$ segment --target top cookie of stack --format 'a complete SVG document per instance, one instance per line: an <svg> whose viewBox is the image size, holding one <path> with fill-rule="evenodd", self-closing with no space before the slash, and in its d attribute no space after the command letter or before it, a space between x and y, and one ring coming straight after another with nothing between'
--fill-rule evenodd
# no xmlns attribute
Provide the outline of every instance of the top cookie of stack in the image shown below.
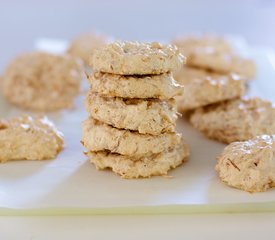
<svg viewBox="0 0 275 240"><path fill-rule="evenodd" d="M93 69L93 75L88 77L90 88L86 101L86 107L90 117L83 123L83 144L88 150L88 156L98 169L110 168L115 172L125 178L149 177L155 175L166 175L169 169L174 168L184 162L189 154L188 148L182 141L181 135L175 132L176 121L177 117L175 97L183 94L183 86L176 83L172 76L172 72L179 69L183 64L185 60L176 47L169 45L164 46L158 43L120 42L114 42L95 52L92 59L91 65Z"/></svg>
<svg viewBox="0 0 275 240"><path fill-rule="evenodd" d="M164 46L156 42L150 43L128 42L117 42L107 45L104 49L96 52L92 60L91 64L95 72L102 72L114 74L125 75L141 75L158 74L170 72L180 69L180 68L185 60L184 56L180 54L177 48L171 45Z"/></svg>

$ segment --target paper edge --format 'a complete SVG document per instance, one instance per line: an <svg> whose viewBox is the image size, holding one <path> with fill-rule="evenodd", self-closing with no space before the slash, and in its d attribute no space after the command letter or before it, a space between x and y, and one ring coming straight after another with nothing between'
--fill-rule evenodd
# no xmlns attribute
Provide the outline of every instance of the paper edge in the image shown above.
<svg viewBox="0 0 275 240"><path fill-rule="evenodd" d="M68 207L66 208L50 208L24 209L4 208L0 208L0 216L83 216L106 215L149 215L172 214L205 214L244 213L275 212L275 201L269 201L271 202L255 203L227 204L223 204L183 205L170 205L148 206L123 207L109 208L73 208Z"/></svg>

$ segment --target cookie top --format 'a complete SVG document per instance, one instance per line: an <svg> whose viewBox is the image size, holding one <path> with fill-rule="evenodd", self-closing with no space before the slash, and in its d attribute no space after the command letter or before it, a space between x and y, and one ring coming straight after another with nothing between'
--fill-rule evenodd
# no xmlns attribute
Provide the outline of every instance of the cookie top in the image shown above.
<svg viewBox="0 0 275 240"><path fill-rule="evenodd" d="M95 51L92 58L91 65L94 71L101 72L124 75L136 75L159 74L168 72L172 72L178 70L183 65L185 61L184 57L175 46L171 45L162 45L156 42L149 43L131 42L127 42L117 41L108 45L107 45L100 50Z"/></svg>
<svg viewBox="0 0 275 240"><path fill-rule="evenodd" d="M92 76L88 78L90 84L90 88L92 92L98 93L101 95L112 97L133 98L149 98L168 99L183 95L184 87L176 82L173 77L171 73L166 73L158 75L141 75L129 76L113 74L97 72Z"/></svg>
<svg viewBox="0 0 275 240"><path fill-rule="evenodd" d="M246 88L245 83L245 79L239 75L233 73L229 74L220 74L207 71L206 70L188 67L184 67L175 75L175 79L181 84L185 86L185 92L184 96L178 98L178 108L180 112L184 112L190 110L200 107L230 99L236 98L242 96L245 92Z"/></svg>
<svg viewBox="0 0 275 240"><path fill-rule="evenodd" d="M82 59L85 65L88 65L91 57L96 49L100 48L107 44L109 42L108 41L107 37L93 33L88 33L81 35L76 38L71 42L67 52L68 53L73 56Z"/></svg>
<svg viewBox="0 0 275 240"><path fill-rule="evenodd" d="M138 178L147 178L153 176L163 176L167 175L169 170L175 168L180 165L188 159L189 153L189 149L187 145L183 142L168 150L161 153L155 154L148 156L141 157L140 159L134 161L131 157L117 154L113 154L106 151L98 152L88 152L86 153L90 160L95 165L98 170L107 168L119 175L123 178L129 179Z"/></svg>
<svg viewBox="0 0 275 240"><path fill-rule="evenodd" d="M83 77L81 64L72 57L67 55L56 55L40 52L34 52L21 55L14 59L9 65L5 71L3 78L3 93L7 100L19 107L32 110L41 111L52 111L73 106L74 97L79 93L80 85Z"/></svg>
<svg viewBox="0 0 275 240"><path fill-rule="evenodd" d="M234 142L225 148L222 154L218 158L218 162L216 166L216 169L222 181L226 183L230 186L250 192L258 192L265 191L271 187L275 187L275 135L260 135L250 140L242 142Z"/></svg>
<svg viewBox="0 0 275 240"><path fill-rule="evenodd" d="M166 133L155 136L147 134L140 134L137 132L122 129L118 129L93 119L89 118L88 120L84 121L83 126L82 133L82 140L84 147L91 151L95 152L102 151L107 151L124 155L130 156L133 160L141 158L142 156L155 154L160 153L180 143L181 139L181 134L171 133Z"/></svg>
<svg viewBox="0 0 275 240"><path fill-rule="evenodd" d="M172 44L176 45L185 55L185 56L189 56L193 51L207 50L210 52L232 53L234 51L230 43L224 38L220 36L214 35L207 35L203 34L205 35L199 35L185 36L172 40Z"/></svg>
<svg viewBox="0 0 275 240"><path fill-rule="evenodd" d="M165 132L175 132L176 122L177 118L176 109L177 106L175 100L161 101L157 99L149 99L145 100L141 99L127 99L119 98L105 97L89 92L86 99L86 108L90 116L100 121L113 126L117 128L137 131L142 134L147 134L158 135Z"/></svg>
<svg viewBox="0 0 275 240"><path fill-rule="evenodd" d="M228 42L223 38L216 36L211 36L205 35L201 36L180 38L171 42L179 47L180 51L186 56L187 60L187 65L193 67L202 68L213 71L225 74L233 72L242 75L248 79L254 78L256 74L256 67L255 63L251 60L240 57L236 53Z"/></svg>
<svg viewBox="0 0 275 240"><path fill-rule="evenodd" d="M213 52L201 51L190 54L187 60L187 65L190 66L202 68L210 70L221 73L229 73L233 72L237 74L241 75L247 79L255 78L256 74L256 65L252 60L243 58L238 56L234 54L226 54L218 52Z"/></svg>
<svg viewBox="0 0 275 240"><path fill-rule="evenodd" d="M210 138L212 138L225 143L230 143L230 142L247 140L262 134L275 134L275 107L271 102L257 98L245 98L241 99L231 100L197 109L191 116L190 120L194 127L201 131Z"/></svg>
<svg viewBox="0 0 275 240"><path fill-rule="evenodd" d="M7 121L8 120L0 120L0 162L4 162L12 160L35 160L52 159L62 150L63 146L63 137L62 133L58 131L55 127L52 122L49 121L47 117L39 117L24 116Z"/></svg>

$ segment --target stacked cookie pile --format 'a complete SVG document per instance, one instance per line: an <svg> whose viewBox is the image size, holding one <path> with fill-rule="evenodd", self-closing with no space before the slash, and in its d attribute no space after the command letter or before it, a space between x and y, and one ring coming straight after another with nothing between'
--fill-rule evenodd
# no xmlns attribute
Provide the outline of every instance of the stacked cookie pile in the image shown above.
<svg viewBox="0 0 275 240"><path fill-rule="evenodd" d="M189 151L180 134L174 132L177 118L175 97L183 94L183 87L174 81L172 72L180 68L185 60L174 45L163 46L158 43L114 42L95 52L92 59L93 75L88 77L90 88L86 101L86 107L90 117L83 124L83 135L82 140L83 144L88 150L87 155L95 165L97 169L109 168L124 178L130 178L149 177L155 175L166 175L169 169L177 167L187 159Z"/></svg>
<svg viewBox="0 0 275 240"><path fill-rule="evenodd" d="M230 186L250 192L259 192L275 186L275 176L274 172L275 164L274 152L275 144L275 107L273 103L257 97L244 97L247 87L256 73L256 68L253 61L238 56L229 43L223 38L212 36L198 36L187 38L179 39L173 42L185 53L187 60L187 65L178 72L175 77L178 82L184 84L186 93L182 99L179 99L179 110L183 112L191 110L188 115L193 126L209 138L217 140L221 142L229 144L217 158L218 162L215 168L221 180Z"/></svg>
<svg viewBox="0 0 275 240"><path fill-rule="evenodd" d="M185 86L186 94L184 97L179 99L179 111L183 112L227 100L238 98L244 94L246 89L246 84L248 80L254 77L256 73L255 65L253 61L240 57L233 49L230 43L221 37L206 35L204 36L197 36L180 38L173 41L174 44L177 45L187 58L187 64L175 76L176 80Z"/></svg>
<svg viewBox="0 0 275 240"><path fill-rule="evenodd" d="M249 84L249 80L255 76L256 72L256 68L253 61L238 56L231 46L229 42L222 38L213 36L198 36L187 38L179 39L173 42L179 46L180 50L186 53L187 59L187 64L176 74L175 78L179 83L184 84L186 94L179 101L179 111L183 112L192 110L189 115L191 124L203 133L208 137L226 143L248 140L262 134L274 134L275 130L274 117L275 109L271 102L258 98L247 98L243 97Z"/></svg>

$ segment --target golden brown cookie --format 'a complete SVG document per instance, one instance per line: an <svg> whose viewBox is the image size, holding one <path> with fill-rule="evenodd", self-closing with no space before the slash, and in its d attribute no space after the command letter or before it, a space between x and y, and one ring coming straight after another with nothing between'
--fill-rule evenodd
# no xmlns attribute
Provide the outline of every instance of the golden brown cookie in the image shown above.
<svg viewBox="0 0 275 240"><path fill-rule="evenodd" d="M178 111L183 112L190 110L203 106L222 101L235 98L242 96L245 92L246 88L245 79L238 75L233 73L229 74L220 74L207 71L202 69L198 69L189 67L185 67L175 75L175 79L182 85L185 87L185 92L184 96L177 97L178 101Z"/></svg>
<svg viewBox="0 0 275 240"><path fill-rule="evenodd" d="M230 54L224 54L213 52L202 52L201 50L201 52L190 55L187 61L187 65L190 66L202 68L210 70L221 73L228 73L233 72L243 76L247 78L248 79L254 78L256 75L256 67L255 63L251 60L242 58L236 55Z"/></svg>
<svg viewBox="0 0 275 240"><path fill-rule="evenodd" d="M108 41L107 37L93 33L87 33L82 35L81 35L74 39L71 43L67 51L69 54L75 57L82 59L82 61L86 64L84 65L88 65L91 58L95 50L102 47L108 43Z"/></svg>
<svg viewBox="0 0 275 240"><path fill-rule="evenodd" d="M226 143L230 143L236 141L242 141L250 139L263 134L275 134L275 108L271 102L257 98L245 98L241 99L231 100L197 109L195 111L191 116L190 120L193 126L210 138Z"/></svg>
<svg viewBox="0 0 275 240"><path fill-rule="evenodd" d="M79 93L80 86L82 79L82 69L80 64L73 57L66 55L56 55L39 52L34 52L32 53L24 54L19 56L12 61L7 68L3 77L3 92L6 99L17 106L22 108L40 111L52 111L64 108L71 107L73 104L74 97Z"/></svg>
<svg viewBox="0 0 275 240"><path fill-rule="evenodd" d="M113 153L118 153L118 154L131 156L133 158L140 158L146 155L150 155L162 152L177 145L181 142L181 134L171 133L166 133L155 136L147 134L140 134L137 132L115 128L111 126L100 122L91 118L90 118L83 122L82 140L84 147L90 151L96 152L101 151L109 151Z"/></svg>
<svg viewBox="0 0 275 240"><path fill-rule="evenodd" d="M106 169L110 168L114 172L124 178L132 179L133 178L145 178L153 176L160 176L167 175L169 170L175 168L180 165L188 159L189 153L189 148L185 143L181 143L173 148L163 152L149 156L145 156L139 159L133 159L128 156L124 156L117 154L109 153L105 151L101 152L88 152L86 153L90 160L96 167L99 170Z"/></svg>
<svg viewBox="0 0 275 240"><path fill-rule="evenodd" d="M38 118L39 117L22 116L24 117L15 118L9 121L4 120L0 121L0 162L4 162L12 160L38 160L51 159L55 158L58 153L62 150L64 142L63 140L63 136L46 117Z"/></svg>
<svg viewBox="0 0 275 240"><path fill-rule="evenodd" d="M216 170L218 173L221 180L230 186L250 192L257 192L266 191L268 188L275 187L275 135L260 135L250 140L242 142L234 142L225 148L222 154L218 158L218 162L216 166Z"/></svg>
<svg viewBox="0 0 275 240"><path fill-rule="evenodd" d="M226 39L221 36L213 35L209 35L203 34L205 35L200 35L184 36L173 40L171 44L177 45L180 50L184 52L185 56L189 56L191 54L195 51L199 51L200 50L205 49L209 51L212 51L224 53L233 53L234 51L231 45Z"/></svg>
<svg viewBox="0 0 275 240"><path fill-rule="evenodd" d="M159 74L168 72L172 72L178 70L184 63L185 59L183 55L178 51L177 47L170 45L162 45L156 42L151 43L129 42L125 42L117 41L113 43L108 45L107 45L93 54L91 65L94 71L101 72L124 75L142 75Z"/></svg>
<svg viewBox="0 0 275 240"><path fill-rule="evenodd" d="M158 135L165 132L174 132L177 118L176 109L177 105L174 99L163 101L156 99L148 99L144 100L140 99L129 99L105 97L102 97L97 94L89 93L86 99L86 108L91 117L105 123L113 126L117 128L138 131L139 133L146 134Z"/></svg>
<svg viewBox="0 0 275 240"><path fill-rule="evenodd" d="M183 95L183 86L179 85L174 79L171 73L167 73L158 75L145 75L126 76L113 74L103 73L94 73L94 75L88 78L90 85L91 91L103 95L111 97L134 98L151 98L168 99Z"/></svg>
<svg viewBox="0 0 275 240"><path fill-rule="evenodd" d="M256 68L255 63L251 60L243 58L237 55L233 50L228 42L224 39L219 37L211 36L198 36L196 37L184 38L180 38L173 41L173 45L174 44L179 47L180 51L183 52L187 59L187 66L201 68L209 70L220 73L225 73L225 74L233 72L243 76L248 79L254 78L256 74Z"/></svg>

